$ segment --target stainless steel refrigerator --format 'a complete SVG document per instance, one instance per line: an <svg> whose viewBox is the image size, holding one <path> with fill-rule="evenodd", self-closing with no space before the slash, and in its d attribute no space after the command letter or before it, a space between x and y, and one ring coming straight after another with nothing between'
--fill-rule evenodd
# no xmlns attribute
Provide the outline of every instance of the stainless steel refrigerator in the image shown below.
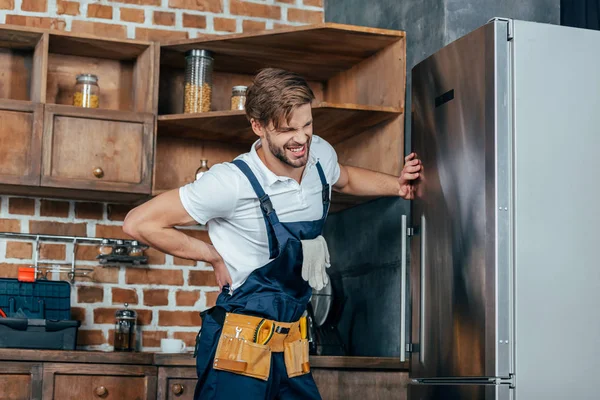
<svg viewBox="0 0 600 400"><path fill-rule="evenodd" d="M553 25L497 18L450 44L414 67L412 74L412 148L423 161L424 168L407 227L410 257L410 294L402 302L412 321L403 342L410 367L409 400L497 400L600 399L600 32Z"/></svg>

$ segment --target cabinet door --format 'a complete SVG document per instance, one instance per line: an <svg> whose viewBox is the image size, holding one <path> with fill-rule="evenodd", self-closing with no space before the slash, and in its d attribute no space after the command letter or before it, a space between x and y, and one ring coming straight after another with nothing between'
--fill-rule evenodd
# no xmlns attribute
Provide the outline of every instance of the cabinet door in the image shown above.
<svg viewBox="0 0 600 400"><path fill-rule="evenodd" d="M40 177L41 147L43 116L43 105L23 101L9 100L0 100L0 183L22 185L39 185Z"/></svg>
<svg viewBox="0 0 600 400"><path fill-rule="evenodd" d="M69 106L51 105L46 107L44 124L42 186L135 193L151 193L151 168L154 119L154 115L119 111L78 108Z"/></svg>
<svg viewBox="0 0 600 400"><path fill-rule="evenodd" d="M193 400L197 377L196 369L193 367L159 367L158 377L157 400Z"/></svg>
<svg viewBox="0 0 600 400"><path fill-rule="evenodd" d="M111 400L154 400L156 396L156 367L136 366L89 364L44 364L43 388L44 400L96 400L100 399Z"/></svg>
<svg viewBox="0 0 600 400"><path fill-rule="evenodd" d="M14 362L0 362L0 398L12 400L41 400L41 371L42 369L41 364Z"/></svg>

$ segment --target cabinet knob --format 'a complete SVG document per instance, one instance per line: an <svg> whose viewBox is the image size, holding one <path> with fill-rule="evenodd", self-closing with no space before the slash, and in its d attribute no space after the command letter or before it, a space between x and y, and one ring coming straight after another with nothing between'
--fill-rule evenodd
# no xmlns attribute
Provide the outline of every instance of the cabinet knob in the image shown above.
<svg viewBox="0 0 600 400"><path fill-rule="evenodd" d="M172 391L175 395L179 395L183 393L184 391L184 386L181 384L173 384L172 387Z"/></svg>
<svg viewBox="0 0 600 400"><path fill-rule="evenodd" d="M98 178L102 178L104 175L104 171L99 167L95 167L93 171L94 176Z"/></svg>
<svg viewBox="0 0 600 400"><path fill-rule="evenodd" d="M96 396L101 397L105 396L108 394L108 390L104 386L100 386L96 388L95 388L94 392Z"/></svg>

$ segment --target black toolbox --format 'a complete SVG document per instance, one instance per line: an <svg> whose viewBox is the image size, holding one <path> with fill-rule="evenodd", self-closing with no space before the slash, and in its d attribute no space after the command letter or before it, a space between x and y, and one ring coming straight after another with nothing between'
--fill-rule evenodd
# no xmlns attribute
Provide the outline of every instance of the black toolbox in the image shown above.
<svg viewBox="0 0 600 400"><path fill-rule="evenodd" d="M34 282L20 282L16 279L0 279L0 309L6 314L5 318L0 317L0 348L48 349L57 350L72 350L76 349L77 332L80 325L79 321L70 320L70 314L71 310L70 301L71 286L68 282L39 280Z"/></svg>

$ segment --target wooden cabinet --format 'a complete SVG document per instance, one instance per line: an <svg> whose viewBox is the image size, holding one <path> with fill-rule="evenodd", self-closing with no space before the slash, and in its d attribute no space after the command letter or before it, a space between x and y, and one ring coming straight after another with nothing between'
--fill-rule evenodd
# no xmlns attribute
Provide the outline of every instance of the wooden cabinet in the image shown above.
<svg viewBox="0 0 600 400"><path fill-rule="evenodd" d="M33 400L41 399L41 386L42 382L41 378L42 365L37 363L17 362L4 362L0 364L0 398L10 400Z"/></svg>
<svg viewBox="0 0 600 400"><path fill-rule="evenodd" d="M138 366L83 364L53 364L49 363L44 365L43 380L43 400L96 400L100 399L113 400L154 400L156 396L156 367Z"/></svg>
<svg viewBox="0 0 600 400"><path fill-rule="evenodd" d="M197 379L196 369L192 367L159 367L158 372L157 395L157 400L193 400Z"/></svg>
<svg viewBox="0 0 600 400"><path fill-rule="evenodd" d="M153 141L153 115L109 110L98 111L65 106L47 105L45 115L43 149L43 169L41 183L46 186L141 193L150 194L152 145Z"/></svg>

